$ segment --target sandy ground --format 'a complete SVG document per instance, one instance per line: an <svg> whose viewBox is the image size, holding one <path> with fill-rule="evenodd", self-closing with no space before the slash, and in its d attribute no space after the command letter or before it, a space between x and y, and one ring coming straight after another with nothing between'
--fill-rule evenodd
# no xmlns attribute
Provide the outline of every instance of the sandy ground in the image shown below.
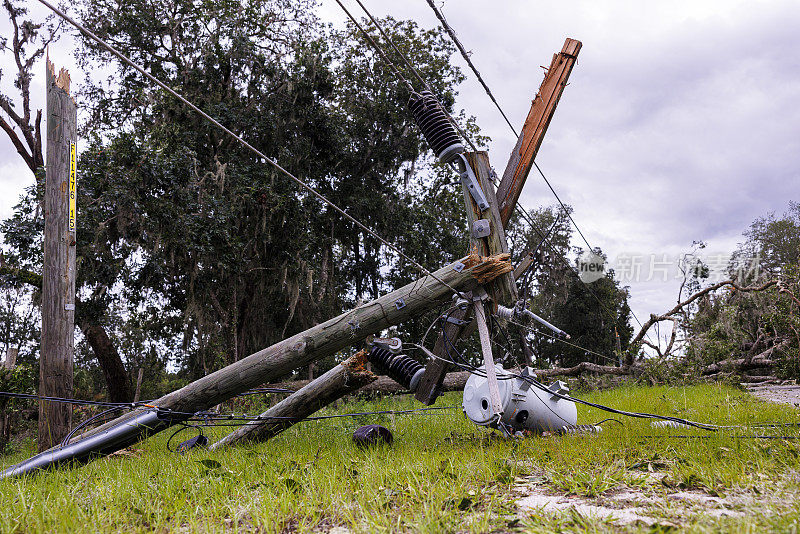
<svg viewBox="0 0 800 534"><path fill-rule="evenodd" d="M789 404L800 408L800 386L796 385L765 385L747 388L753 395L764 400L778 403Z"/></svg>

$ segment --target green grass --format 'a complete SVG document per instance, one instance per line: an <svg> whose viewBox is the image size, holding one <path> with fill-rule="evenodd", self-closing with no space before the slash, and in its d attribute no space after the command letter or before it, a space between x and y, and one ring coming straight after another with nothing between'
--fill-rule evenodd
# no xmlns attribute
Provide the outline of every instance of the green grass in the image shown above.
<svg viewBox="0 0 800 534"><path fill-rule="evenodd" d="M550 531L658 530L679 527L695 531L798 531L800 516L792 502L800 492L800 441L736 439L728 432L692 439L668 437L673 434L706 436L706 432L684 429L652 430L648 422L623 418L624 426L609 422L601 435L551 437L504 441L467 421L458 409L421 415L371 416L303 423L269 442L213 452L198 449L182 456L166 451L167 432L137 445L135 455L106 458L77 469L59 470L24 479L0 482L0 532L167 532L324 531L340 525L357 532ZM620 526L571 513L518 512L519 484L533 484L559 494L598 499L622 488L632 488L656 499L679 490L703 492L710 495L752 495L765 503L747 508L744 516L719 519L701 513L689 515L663 500L648 512L664 524ZM682 388L625 388L577 396L619 408L674 415L721 424L744 424L765 421L800 423L799 410L765 403L730 387L713 385ZM361 451L351 443L351 433L359 424L379 423L394 431L394 445ZM353 401L338 408L336 412L417 408L411 398L390 398L377 401ZM607 417L601 411L579 407L580 422L593 422ZM0 458L4 467L31 455L31 449ZM460 394L447 394L436 405L459 404ZM227 429L213 429L210 438L221 437ZM767 432L800 435L796 429ZM653 473L664 473L663 481L654 480Z"/></svg>

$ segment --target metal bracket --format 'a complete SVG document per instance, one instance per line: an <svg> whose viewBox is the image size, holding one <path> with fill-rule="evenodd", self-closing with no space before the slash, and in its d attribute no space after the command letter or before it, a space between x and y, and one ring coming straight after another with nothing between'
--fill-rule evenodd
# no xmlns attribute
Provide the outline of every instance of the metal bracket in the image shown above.
<svg viewBox="0 0 800 534"><path fill-rule="evenodd" d="M468 325L471 321L467 321L459 319L454 317L446 316L446 322L448 322L454 324L458 326Z"/></svg>
<svg viewBox="0 0 800 534"><path fill-rule="evenodd" d="M485 219L478 219L473 222L472 227L472 238L479 239L491 235L491 228L489 220Z"/></svg>
<svg viewBox="0 0 800 534"><path fill-rule="evenodd" d="M498 379L496 373L495 365L492 352L490 335L486 321L486 317L482 302L479 298L472 301L480 339L489 391L491 414L499 421L503 413L503 406L499 391Z"/></svg>
<svg viewBox="0 0 800 534"><path fill-rule="evenodd" d="M520 374L523 377L529 377L535 379L536 375L531 368L526 366L522 370ZM520 390L527 391L531 387L531 383L526 380L522 379L522 383L520 385Z"/></svg>
<svg viewBox="0 0 800 534"><path fill-rule="evenodd" d="M489 209L489 204L472 169L463 154L458 154L459 164L459 170L461 182L467 189L480 210L483 211Z"/></svg>
<svg viewBox="0 0 800 534"><path fill-rule="evenodd" d="M555 393L556 395L551 396L551 400L557 400L561 398L557 395L569 395L570 390L566 383L560 380L551 384L548 388L551 392Z"/></svg>
<svg viewBox="0 0 800 534"><path fill-rule="evenodd" d="M479 286L472 291L471 298L473 302L488 300L489 298L488 294L482 286Z"/></svg>
<svg viewBox="0 0 800 534"><path fill-rule="evenodd" d="M402 350L402 343L400 339L396 337L386 338L377 338L377 337L373 339L372 344L380 347L385 349L389 351L393 354L399 354Z"/></svg>

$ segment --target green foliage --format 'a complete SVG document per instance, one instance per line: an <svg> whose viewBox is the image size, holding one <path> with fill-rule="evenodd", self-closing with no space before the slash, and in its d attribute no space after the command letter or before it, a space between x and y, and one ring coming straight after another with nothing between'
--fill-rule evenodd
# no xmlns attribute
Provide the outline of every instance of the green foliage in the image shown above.
<svg viewBox="0 0 800 534"><path fill-rule="evenodd" d="M32 367L27 365L17 365L12 370L0 365L0 392L19 393L33 393L35 389L35 375ZM14 433L15 427L19 420L19 409L26 404L25 400L4 396L0 396L0 453L5 452Z"/></svg>
<svg viewBox="0 0 800 534"><path fill-rule="evenodd" d="M588 284L581 281L568 262L572 229L569 219L561 208L544 208L530 213L535 226L512 234L511 242L516 250L538 246L536 262L522 281L523 292L531 301L531 310L571 335L570 343L588 348L596 354L553 340L549 330L543 335L531 336L532 347L540 365L556 364L562 366L572 366L584 361L608 365L618 364L631 339L633 331L629 323L631 311L627 303L629 289L620 287L611 270L598 280ZM550 244L542 243L542 234L553 228L548 240ZM582 250L576 249L576 255L580 258ZM593 251L602 257L600 249ZM620 337L618 350L617 333Z"/></svg>

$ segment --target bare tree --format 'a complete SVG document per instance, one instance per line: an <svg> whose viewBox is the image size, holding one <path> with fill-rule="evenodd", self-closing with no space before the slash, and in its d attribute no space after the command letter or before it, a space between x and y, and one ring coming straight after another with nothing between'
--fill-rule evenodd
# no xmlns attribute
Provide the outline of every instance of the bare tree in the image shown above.
<svg viewBox="0 0 800 534"><path fill-rule="evenodd" d="M42 150L41 126L42 110L37 110L34 118L32 114L30 94L30 87L33 66L45 53L49 45L56 40L62 21L54 23L51 15L42 23L38 24L22 18L27 14L27 8L15 5L11 0L3 0L3 6L9 17L13 30L11 37L0 37L0 49L12 55L16 68L14 86L18 89L21 102L21 111L15 109L14 101L7 95L0 92L0 107L6 116L0 115L0 125L7 135L16 149L34 175L44 164ZM0 69L0 79L3 73Z"/></svg>

